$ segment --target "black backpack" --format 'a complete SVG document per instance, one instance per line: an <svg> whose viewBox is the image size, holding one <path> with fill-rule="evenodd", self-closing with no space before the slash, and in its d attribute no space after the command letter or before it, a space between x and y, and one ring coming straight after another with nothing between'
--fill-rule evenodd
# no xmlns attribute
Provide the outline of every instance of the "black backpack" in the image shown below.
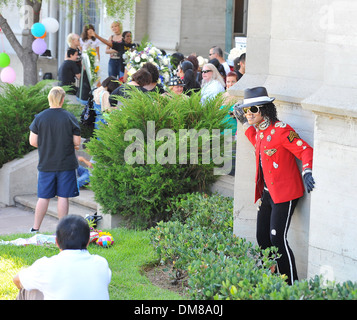
<svg viewBox="0 0 357 320"><path fill-rule="evenodd" d="M81 114L80 118L80 122L82 125L89 126L93 126L94 123L96 118L96 113L93 107L93 95L90 91L88 100Z"/></svg>

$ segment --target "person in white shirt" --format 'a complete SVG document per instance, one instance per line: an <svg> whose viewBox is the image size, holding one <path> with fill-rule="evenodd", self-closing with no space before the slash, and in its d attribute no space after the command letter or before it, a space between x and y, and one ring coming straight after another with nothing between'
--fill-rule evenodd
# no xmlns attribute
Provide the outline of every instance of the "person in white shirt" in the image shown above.
<svg viewBox="0 0 357 320"><path fill-rule="evenodd" d="M94 26L90 24L89 25L85 25L83 28L83 31L81 35L80 41L81 51L84 52L90 48L92 48L96 50L97 56L98 61L100 61L100 41L93 36L90 36L88 31L91 30L95 31Z"/></svg>
<svg viewBox="0 0 357 320"><path fill-rule="evenodd" d="M208 63L203 66L202 72L202 81L201 98L201 102L203 103L209 98L213 98L218 94L225 91L225 85L224 81L222 77L215 66L210 63Z"/></svg>
<svg viewBox="0 0 357 320"><path fill-rule="evenodd" d="M111 271L105 258L97 255L92 255L86 250L89 243L90 230L87 222L83 217L75 215L69 215L59 221L56 231L56 243L60 250L60 253L49 258L45 257L41 258L36 261L29 267L20 271L13 279L14 283L20 290L17 300L37 300L41 299L48 300L109 300L109 294L108 287L111 280Z"/></svg>

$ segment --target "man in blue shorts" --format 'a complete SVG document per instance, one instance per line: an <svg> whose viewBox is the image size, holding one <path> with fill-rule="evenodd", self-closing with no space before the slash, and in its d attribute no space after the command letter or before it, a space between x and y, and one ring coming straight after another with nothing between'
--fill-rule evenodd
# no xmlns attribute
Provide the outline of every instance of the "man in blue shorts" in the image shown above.
<svg viewBox="0 0 357 320"><path fill-rule="evenodd" d="M30 126L30 135L29 140L30 144L38 149L39 157L38 172L38 201L35 210L35 216L33 228L29 232L37 232L47 211L50 199L57 196L58 200L57 210L59 220L68 214L69 202L69 197L75 197L79 195L76 174L78 163L75 153L75 149L79 149L81 140L80 133L80 127L78 122L74 115L62 108L66 92L60 87L53 87L48 96L49 108L36 115Z"/></svg>

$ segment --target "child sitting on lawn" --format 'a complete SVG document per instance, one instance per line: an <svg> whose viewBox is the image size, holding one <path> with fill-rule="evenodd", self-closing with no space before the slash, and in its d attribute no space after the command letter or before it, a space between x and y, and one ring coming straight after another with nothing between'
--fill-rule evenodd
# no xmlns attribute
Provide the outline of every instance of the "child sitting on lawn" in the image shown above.
<svg viewBox="0 0 357 320"><path fill-rule="evenodd" d="M69 215L60 220L56 230L56 243L60 250L60 253L50 258L44 257L36 261L29 267L20 271L13 279L14 283L20 290L17 300L109 300L109 296L108 287L111 280L111 272L106 259L97 255L91 255L87 250L90 238L90 229L86 220L80 216L74 215Z"/></svg>

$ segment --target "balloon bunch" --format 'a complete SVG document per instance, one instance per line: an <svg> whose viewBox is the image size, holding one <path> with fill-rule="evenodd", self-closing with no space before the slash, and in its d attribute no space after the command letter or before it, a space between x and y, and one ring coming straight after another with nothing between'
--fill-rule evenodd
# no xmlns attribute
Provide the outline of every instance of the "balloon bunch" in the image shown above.
<svg viewBox="0 0 357 320"><path fill-rule="evenodd" d="M47 49L47 45L44 39L48 33L53 33L57 32L59 28L59 24L57 20L53 18L49 17L42 20L42 23L36 23L32 25L31 30L32 35L36 38L32 44L32 49L34 53L40 55L44 53ZM3 82L10 83L10 84L14 82L16 78L16 74L13 68L9 66L10 64L10 59L9 55L4 52L0 53L0 68L3 68L0 74L0 80Z"/></svg>
<svg viewBox="0 0 357 320"><path fill-rule="evenodd" d="M3 82L9 83L13 83L15 81L16 77L15 71L14 71L12 67L8 66L10 65L10 58L8 54L4 52L3 52L1 53L0 54L0 68L3 68L0 74L0 80ZM3 35L1 34L0 34L1 37ZM0 28L0 32L2 31Z"/></svg>
<svg viewBox="0 0 357 320"><path fill-rule="evenodd" d="M47 45L44 39L46 37L47 33L53 33L57 32L59 28L59 24L57 20L53 18L49 17L42 20L42 23L36 23L32 25L31 30L32 35L36 38L32 44L32 48L33 52L39 55L43 54L47 49Z"/></svg>
<svg viewBox="0 0 357 320"><path fill-rule="evenodd" d="M3 68L0 74L0 78L2 82L11 83L15 82L16 76L15 72L13 68L9 66L10 64L10 58L8 54L4 52L3 52L1 53L0 54L0 68Z"/></svg>

